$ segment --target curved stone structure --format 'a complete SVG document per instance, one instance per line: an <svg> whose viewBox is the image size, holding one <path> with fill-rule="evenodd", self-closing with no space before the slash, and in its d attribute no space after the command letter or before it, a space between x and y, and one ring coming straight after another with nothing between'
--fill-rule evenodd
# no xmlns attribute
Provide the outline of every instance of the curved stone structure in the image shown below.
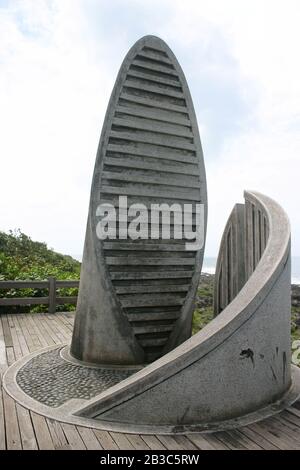
<svg viewBox="0 0 300 470"><path fill-rule="evenodd" d="M202 265L204 246L197 251L186 251L185 239L161 239L162 223L158 221L159 239L124 240L119 233L116 240L99 240L96 234L98 221L97 210L100 203L114 204L120 214L119 196L127 197L128 206L134 203L144 204L149 209L151 204L177 204L181 210L184 204L202 203L205 207L204 233L206 225L206 182L202 151L195 113L185 77L173 53L163 41L153 36L147 36L138 41L128 53L121 67L108 107L99 144L93 179L74 330L70 354L75 358L88 363L129 365L150 362L166 353L190 337L194 300ZM173 229L176 223L175 212L171 220Z"/></svg>
<svg viewBox="0 0 300 470"><path fill-rule="evenodd" d="M155 427L156 431L178 432L186 430L216 429L241 423L241 416L251 421L273 413L288 402L290 395L294 400L299 392L299 368L292 367L297 389L292 383L290 360L290 230L287 216L277 203L271 199L258 193L246 192L247 234L247 257L248 269L254 271L238 294L208 326L165 356L92 400L85 406L78 409L76 415L92 418L105 423L118 423L123 426L146 429ZM258 240L258 224L252 223L260 214L264 222L263 245Z"/></svg>

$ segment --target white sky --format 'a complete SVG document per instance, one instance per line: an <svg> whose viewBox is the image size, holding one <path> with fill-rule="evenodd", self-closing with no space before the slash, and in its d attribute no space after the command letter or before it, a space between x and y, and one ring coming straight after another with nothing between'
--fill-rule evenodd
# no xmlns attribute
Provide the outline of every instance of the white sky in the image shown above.
<svg viewBox="0 0 300 470"><path fill-rule="evenodd" d="M36 240L46 242L57 251L74 255L82 253L92 173L104 114L117 72L126 52L139 37L148 34L158 35L170 45L182 66L191 90L200 129L208 180L209 222L206 255L216 256L223 229L234 202L242 201L243 188L259 190L274 198L285 208L291 219L293 238L293 255L300 255L300 217L298 192L300 163L300 0L242 0L183 0L0 0L0 155L1 161L0 200L0 230L19 228Z"/></svg>

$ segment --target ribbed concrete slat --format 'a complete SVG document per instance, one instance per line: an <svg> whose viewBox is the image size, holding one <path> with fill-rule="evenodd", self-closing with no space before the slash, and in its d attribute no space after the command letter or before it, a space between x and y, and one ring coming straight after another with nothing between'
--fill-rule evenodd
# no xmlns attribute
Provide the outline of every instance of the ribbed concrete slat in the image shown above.
<svg viewBox="0 0 300 470"><path fill-rule="evenodd" d="M185 106L173 104L169 101L164 101L154 100L148 97L134 95L127 92L122 92L120 98L124 100L132 103L136 103L148 106L151 108L157 108L171 111L181 113L181 115L188 115L188 110Z"/></svg>
<svg viewBox="0 0 300 470"><path fill-rule="evenodd" d="M136 142L157 145L162 147L166 147L170 152L170 149L187 150L195 151L195 146L186 139L185 138L166 136L167 135L151 132L130 132L130 130L124 132L112 130L110 133L110 137L114 139L125 140L130 142L132 146Z"/></svg>
<svg viewBox="0 0 300 470"><path fill-rule="evenodd" d="M157 159L161 159L186 163L197 165L197 160L193 153L194 152L189 153L175 149L170 150L166 148L153 144L135 143L134 147L127 143L126 144L120 143L118 144L109 144L108 149L109 155L111 152L116 153L120 153L128 155L137 155L143 157L153 158Z"/></svg>
<svg viewBox="0 0 300 470"><path fill-rule="evenodd" d="M168 88L163 89L163 87L158 85L151 85L140 82L137 80L129 79L125 81L124 86L126 88L132 88L144 92L144 91L153 93L158 95L162 95L166 97L172 97L182 99L184 99L184 94L181 92L175 91Z"/></svg>
<svg viewBox="0 0 300 470"><path fill-rule="evenodd" d="M179 77L178 76L177 72L173 69L169 68L159 64L148 63L148 62L138 59L134 60L133 59L132 65L140 67L146 69L148 69L160 72L163 74L173 75L177 77Z"/></svg>
<svg viewBox="0 0 300 470"><path fill-rule="evenodd" d="M122 126L126 128L130 128L137 129L154 132L157 132L169 135L180 136L191 138L194 137L192 133L187 127L179 126L174 125L152 120L143 119L136 117L135 119L131 119L126 116L119 116L113 120L113 124L117 126Z"/></svg>
<svg viewBox="0 0 300 470"><path fill-rule="evenodd" d="M180 165L173 163L172 166L164 163L163 162L151 163L140 157L136 159L132 156L130 157L123 157L121 160L120 158L106 157L104 160L104 164L109 166L122 167L145 170L145 169L158 171L161 173L163 172L184 175L198 176L196 168L192 166L188 165Z"/></svg>
<svg viewBox="0 0 300 470"><path fill-rule="evenodd" d="M144 48L142 52L139 52L138 57L142 57L147 59L151 59L156 61L168 64L174 68L172 62L168 57L154 51Z"/></svg>
<svg viewBox="0 0 300 470"><path fill-rule="evenodd" d="M143 183L173 186L180 186L184 187L189 185L192 188L199 188L200 186L199 181L195 178L191 177L189 178L183 177L185 176L179 177L172 176L166 177L162 176L158 173L155 175L149 171L148 174L136 171L130 171L124 172L103 171L102 175L104 179L125 181L132 182Z"/></svg>
<svg viewBox="0 0 300 470"><path fill-rule="evenodd" d="M191 123L189 119L180 115L179 113L174 113L173 111L169 111L161 109L156 109L158 108L153 109L149 107L140 105L139 106L132 104L127 103L127 105L120 105L116 107L116 113L121 113L130 115L138 117L142 117L155 120L156 121L161 121L167 123L172 123L183 126L190 127Z"/></svg>
<svg viewBox="0 0 300 470"><path fill-rule="evenodd" d="M101 194L113 194L133 196L141 196L139 197L147 196L153 198L161 197L166 198L171 197L169 189L162 189L148 185L148 187L146 187L135 185L135 186L128 183L126 187L110 186L103 186L101 189ZM200 200L199 191L195 190L190 190L189 192L183 188L177 188L175 195L173 195L173 199L177 200L178 199L180 200L185 199L197 203Z"/></svg>
<svg viewBox="0 0 300 470"><path fill-rule="evenodd" d="M169 79L165 77L151 74L150 73L138 71L133 69L129 69L127 76L132 77L141 78L146 80L164 84L171 86L175 88L181 87L180 86L179 82L173 79Z"/></svg>

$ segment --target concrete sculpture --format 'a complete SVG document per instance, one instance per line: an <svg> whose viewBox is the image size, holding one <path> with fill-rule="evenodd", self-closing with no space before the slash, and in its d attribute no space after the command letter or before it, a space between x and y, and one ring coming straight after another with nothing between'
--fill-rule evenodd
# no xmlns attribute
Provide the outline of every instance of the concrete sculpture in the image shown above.
<svg viewBox="0 0 300 470"><path fill-rule="evenodd" d="M137 239L123 236L131 223L130 214L109 227L113 231L118 228L118 237L108 240L99 239L99 203L116 206L118 214L124 214L120 196L126 197L126 204L142 203L146 211L152 203L178 203L177 213L189 202L203 207L203 242L205 237L207 203L204 164L194 110L185 79L177 60L163 41L149 35L136 43L127 55L119 73L108 108L99 145L92 186L78 302L71 349L66 345L55 345L27 356L8 369L3 380L7 392L25 406L47 416L66 422L117 431L148 433L180 433L227 429L257 421L278 412L298 399L300 394L300 368L291 365L290 350L290 225L284 210L273 200L257 192L245 191L245 203L235 205L224 230L216 269L214 302L215 318L200 332L190 337L194 298L199 280L204 248L203 244L195 250L187 251L186 238L175 238L176 211L172 214L173 238L163 239L164 220L156 222L158 237ZM195 224L197 210L192 206L191 226ZM148 233L149 218L144 223L144 231Z"/></svg>
<svg viewBox="0 0 300 470"><path fill-rule="evenodd" d="M153 36L147 36L138 41L128 53L120 69L107 110L95 165L81 274L80 286L71 351L73 357L86 362L102 364L140 364L151 361L171 350L190 336L194 299L201 270L204 247L196 251L186 251L184 239L163 240L160 232L158 239L148 239L133 240L118 233L116 240L99 240L97 236L97 209L100 203L112 204L120 210L120 196L127 196L127 206L134 203L143 204L149 209L151 204L175 204L179 205L201 203L205 205L205 220L206 216L206 180L200 139L192 101L184 75L173 53L163 41Z"/></svg>

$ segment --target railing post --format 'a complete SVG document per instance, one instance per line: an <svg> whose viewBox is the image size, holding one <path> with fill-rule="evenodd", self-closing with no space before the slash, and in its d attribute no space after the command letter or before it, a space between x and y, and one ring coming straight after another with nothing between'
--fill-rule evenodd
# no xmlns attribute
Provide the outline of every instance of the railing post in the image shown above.
<svg viewBox="0 0 300 470"><path fill-rule="evenodd" d="M54 277L50 277L48 278L49 286L49 305L48 309L49 313L55 313L56 311L56 278Z"/></svg>

